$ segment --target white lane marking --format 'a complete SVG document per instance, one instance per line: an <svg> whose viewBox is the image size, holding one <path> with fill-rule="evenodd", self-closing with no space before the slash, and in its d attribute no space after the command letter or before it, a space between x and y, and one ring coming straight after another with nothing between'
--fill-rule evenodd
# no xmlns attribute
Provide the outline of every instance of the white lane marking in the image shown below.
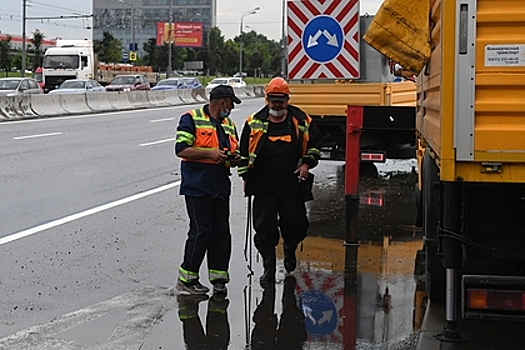
<svg viewBox="0 0 525 350"><path fill-rule="evenodd" d="M139 144L140 147L154 145L168 142L172 142L175 141L175 138L171 138L169 139L168 139L156 141L145 143Z"/></svg>
<svg viewBox="0 0 525 350"><path fill-rule="evenodd" d="M53 132L55 133L39 134L31 135L15 137L11 138L14 140L17 140L30 139L44 137L60 135L64 134L61 132Z"/></svg>
<svg viewBox="0 0 525 350"><path fill-rule="evenodd" d="M150 123L155 123L159 122L170 121L175 120L175 118L166 118L162 119L150 120Z"/></svg>
<svg viewBox="0 0 525 350"><path fill-rule="evenodd" d="M140 193L109 203L90 209L53 221L22 231L0 238L0 245L2 245L17 240L60 225L106 210L158 193L178 186L182 183L180 180L176 181L176 182L162 186Z"/></svg>
<svg viewBox="0 0 525 350"><path fill-rule="evenodd" d="M72 348L85 349L103 348L108 349L140 349L146 338L164 315L171 310L173 297L169 288L153 286L147 286L138 289L63 315L57 317L50 321L17 332L0 339L0 349L29 349L34 348L33 344L37 342L42 349ZM77 335L89 329L94 330L98 327L92 324L104 318L104 326L112 329L111 335L104 344L93 346L84 341L85 337ZM112 315L117 316L120 322L114 323L110 321Z"/></svg>

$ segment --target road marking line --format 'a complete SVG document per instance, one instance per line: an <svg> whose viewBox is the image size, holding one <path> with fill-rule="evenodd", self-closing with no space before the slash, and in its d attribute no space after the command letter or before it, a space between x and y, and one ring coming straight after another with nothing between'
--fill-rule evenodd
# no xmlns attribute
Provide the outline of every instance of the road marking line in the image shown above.
<svg viewBox="0 0 525 350"><path fill-rule="evenodd" d="M166 119L162 119L150 120L150 123L154 123L158 122L169 121L175 120L175 118L164 118Z"/></svg>
<svg viewBox="0 0 525 350"><path fill-rule="evenodd" d="M25 329L4 337L0 339L0 349L16 348L21 349L29 349L33 343L38 342L41 348L55 348L59 347L68 348L76 347L84 349L103 348L138 349L158 322L171 307L170 303L173 298L168 287L146 286L141 288L63 315L59 316L48 322ZM78 339L65 340L61 335L68 331L81 328L90 329L90 323L109 315L117 315L123 312L127 313L120 323L106 325L113 328L110 338L104 343L94 347L84 344Z"/></svg>
<svg viewBox="0 0 525 350"><path fill-rule="evenodd" d="M54 227L103 211L152 195L179 186L181 183L180 179L176 182L159 187L140 193L109 203L90 209L53 221L22 231L0 238L0 245L1 245L20 239Z"/></svg>
<svg viewBox="0 0 525 350"><path fill-rule="evenodd" d="M140 147L154 145L168 142L172 142L175 141L175 138L171 138L169 139L168 139L156 141L140 144L139 145Z"/></svg>
<svg viewBox="0 0 525 350"><path fill-rule="evenodd" d="M19 140L37 138L50 136L54 136L64 134L61 132L53 132L55 133L40 134L24 136L14 137L11 139L15 140Z"/></svg>

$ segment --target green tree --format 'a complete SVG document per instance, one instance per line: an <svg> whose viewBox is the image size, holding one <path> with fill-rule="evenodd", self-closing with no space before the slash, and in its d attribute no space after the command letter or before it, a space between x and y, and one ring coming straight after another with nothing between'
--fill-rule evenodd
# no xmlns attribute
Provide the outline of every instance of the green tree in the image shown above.
<svg viewBox="0 0 525 350"><path fill-rule="evenodd" d="M219 67L222 74L231 75L238 71L239 67L239 43L229 38L225 43L223 50L222 49L220 53L222 57L222 65Z"/></svg>
<svg viewBox="0 0 525 350"><path fill-rule="evenodd" d="M12 59L10 54L11 46L11 41L12 37L8 35L6 40L1 40L0 43L0 69L4 70L5 71L5 75L7 78L8 74L8 73L11 69L12 65Z"/></svg>
<svg viewBox="0 0 525 350"><path fill-rule="evenodd" d="M100 42L96 40L94 44L95 48L94 47L95 52L98 56L99 61L107 63L116 63L122 61L122 55L123 45L121 40L114 38L112 34L104 30L103 34L103 38Z"/></svg>
<svg viewBox="0 0 525 350"><path fill-rule="evenodd" d="M220 68L223 60L222 53L224 50L225 45L224 38L219 28L214 27L209 30L207 38L208 39L207 44L206 51L205 68L208 69L210 74L215 75L220 72Z"/></svg>
<svg viewBox="0 0 525 350"><path fill-rule="evenodd" d="M42 43L45 37L43 33L37 29L32 33L33 35L33 39L32 37L31 41L34 46L33 55L34 53L33 59L32 70L34 71L37 67L41 66L42 62L43 53L42 50Z"/></svg>
<svg viewBox="0 0 525 350"><path fill-rule="evenodd" d="M152 66L155 71L159 71L160 70L158 66L157 64L156 66L156 54L157 50L156 43L156 39L154 38L150 38L150 39L143 43L143 48L142 48L146 53L143 58L145 66L146 65Z"/></svg>
<svg viewBox="0 0 525 350"><path fill-rule="evenodd" d="M17 68L19 71L21 68L22 59L22 55L21 51L17 51L17 52L13 58L12 61L12 66ZM30 56L26 55L26 67L30 67L29 57Z"/></svg>

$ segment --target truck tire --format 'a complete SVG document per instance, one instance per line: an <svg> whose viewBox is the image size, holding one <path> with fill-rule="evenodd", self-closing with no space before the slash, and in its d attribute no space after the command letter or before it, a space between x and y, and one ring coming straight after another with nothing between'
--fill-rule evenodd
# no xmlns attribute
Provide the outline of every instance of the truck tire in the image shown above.
<svg viewBox="0 0 525 350"><path fill-rule="evenodd" d="M446 288L445 279L445 270L443 266L442 259L438 251L439 247L439 243L438 229L441 219L441 194L439 182L439 170L434 160L430 155L427 149L423 158L422 173L422 200L423 204L422 217L422 223L424 238L424 246L426 258L426 276L427 296L432 302L443 303L445 299L445 292Z"/></svg>

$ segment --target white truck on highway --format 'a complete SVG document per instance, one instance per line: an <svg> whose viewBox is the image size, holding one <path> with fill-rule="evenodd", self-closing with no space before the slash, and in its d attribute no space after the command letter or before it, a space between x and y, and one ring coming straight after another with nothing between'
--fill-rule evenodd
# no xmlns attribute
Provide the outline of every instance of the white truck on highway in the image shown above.
<svg viewBox="0 0 525 350"><path fill-rule="evenodd" d="M57 40L56 47L51 47L47 49L44 56L43 69L44 91L48 92L59 86L63 81L71 79L95 79L95 75L96 63L93 44L92 40L86 39L84 40Z"/></svg>

